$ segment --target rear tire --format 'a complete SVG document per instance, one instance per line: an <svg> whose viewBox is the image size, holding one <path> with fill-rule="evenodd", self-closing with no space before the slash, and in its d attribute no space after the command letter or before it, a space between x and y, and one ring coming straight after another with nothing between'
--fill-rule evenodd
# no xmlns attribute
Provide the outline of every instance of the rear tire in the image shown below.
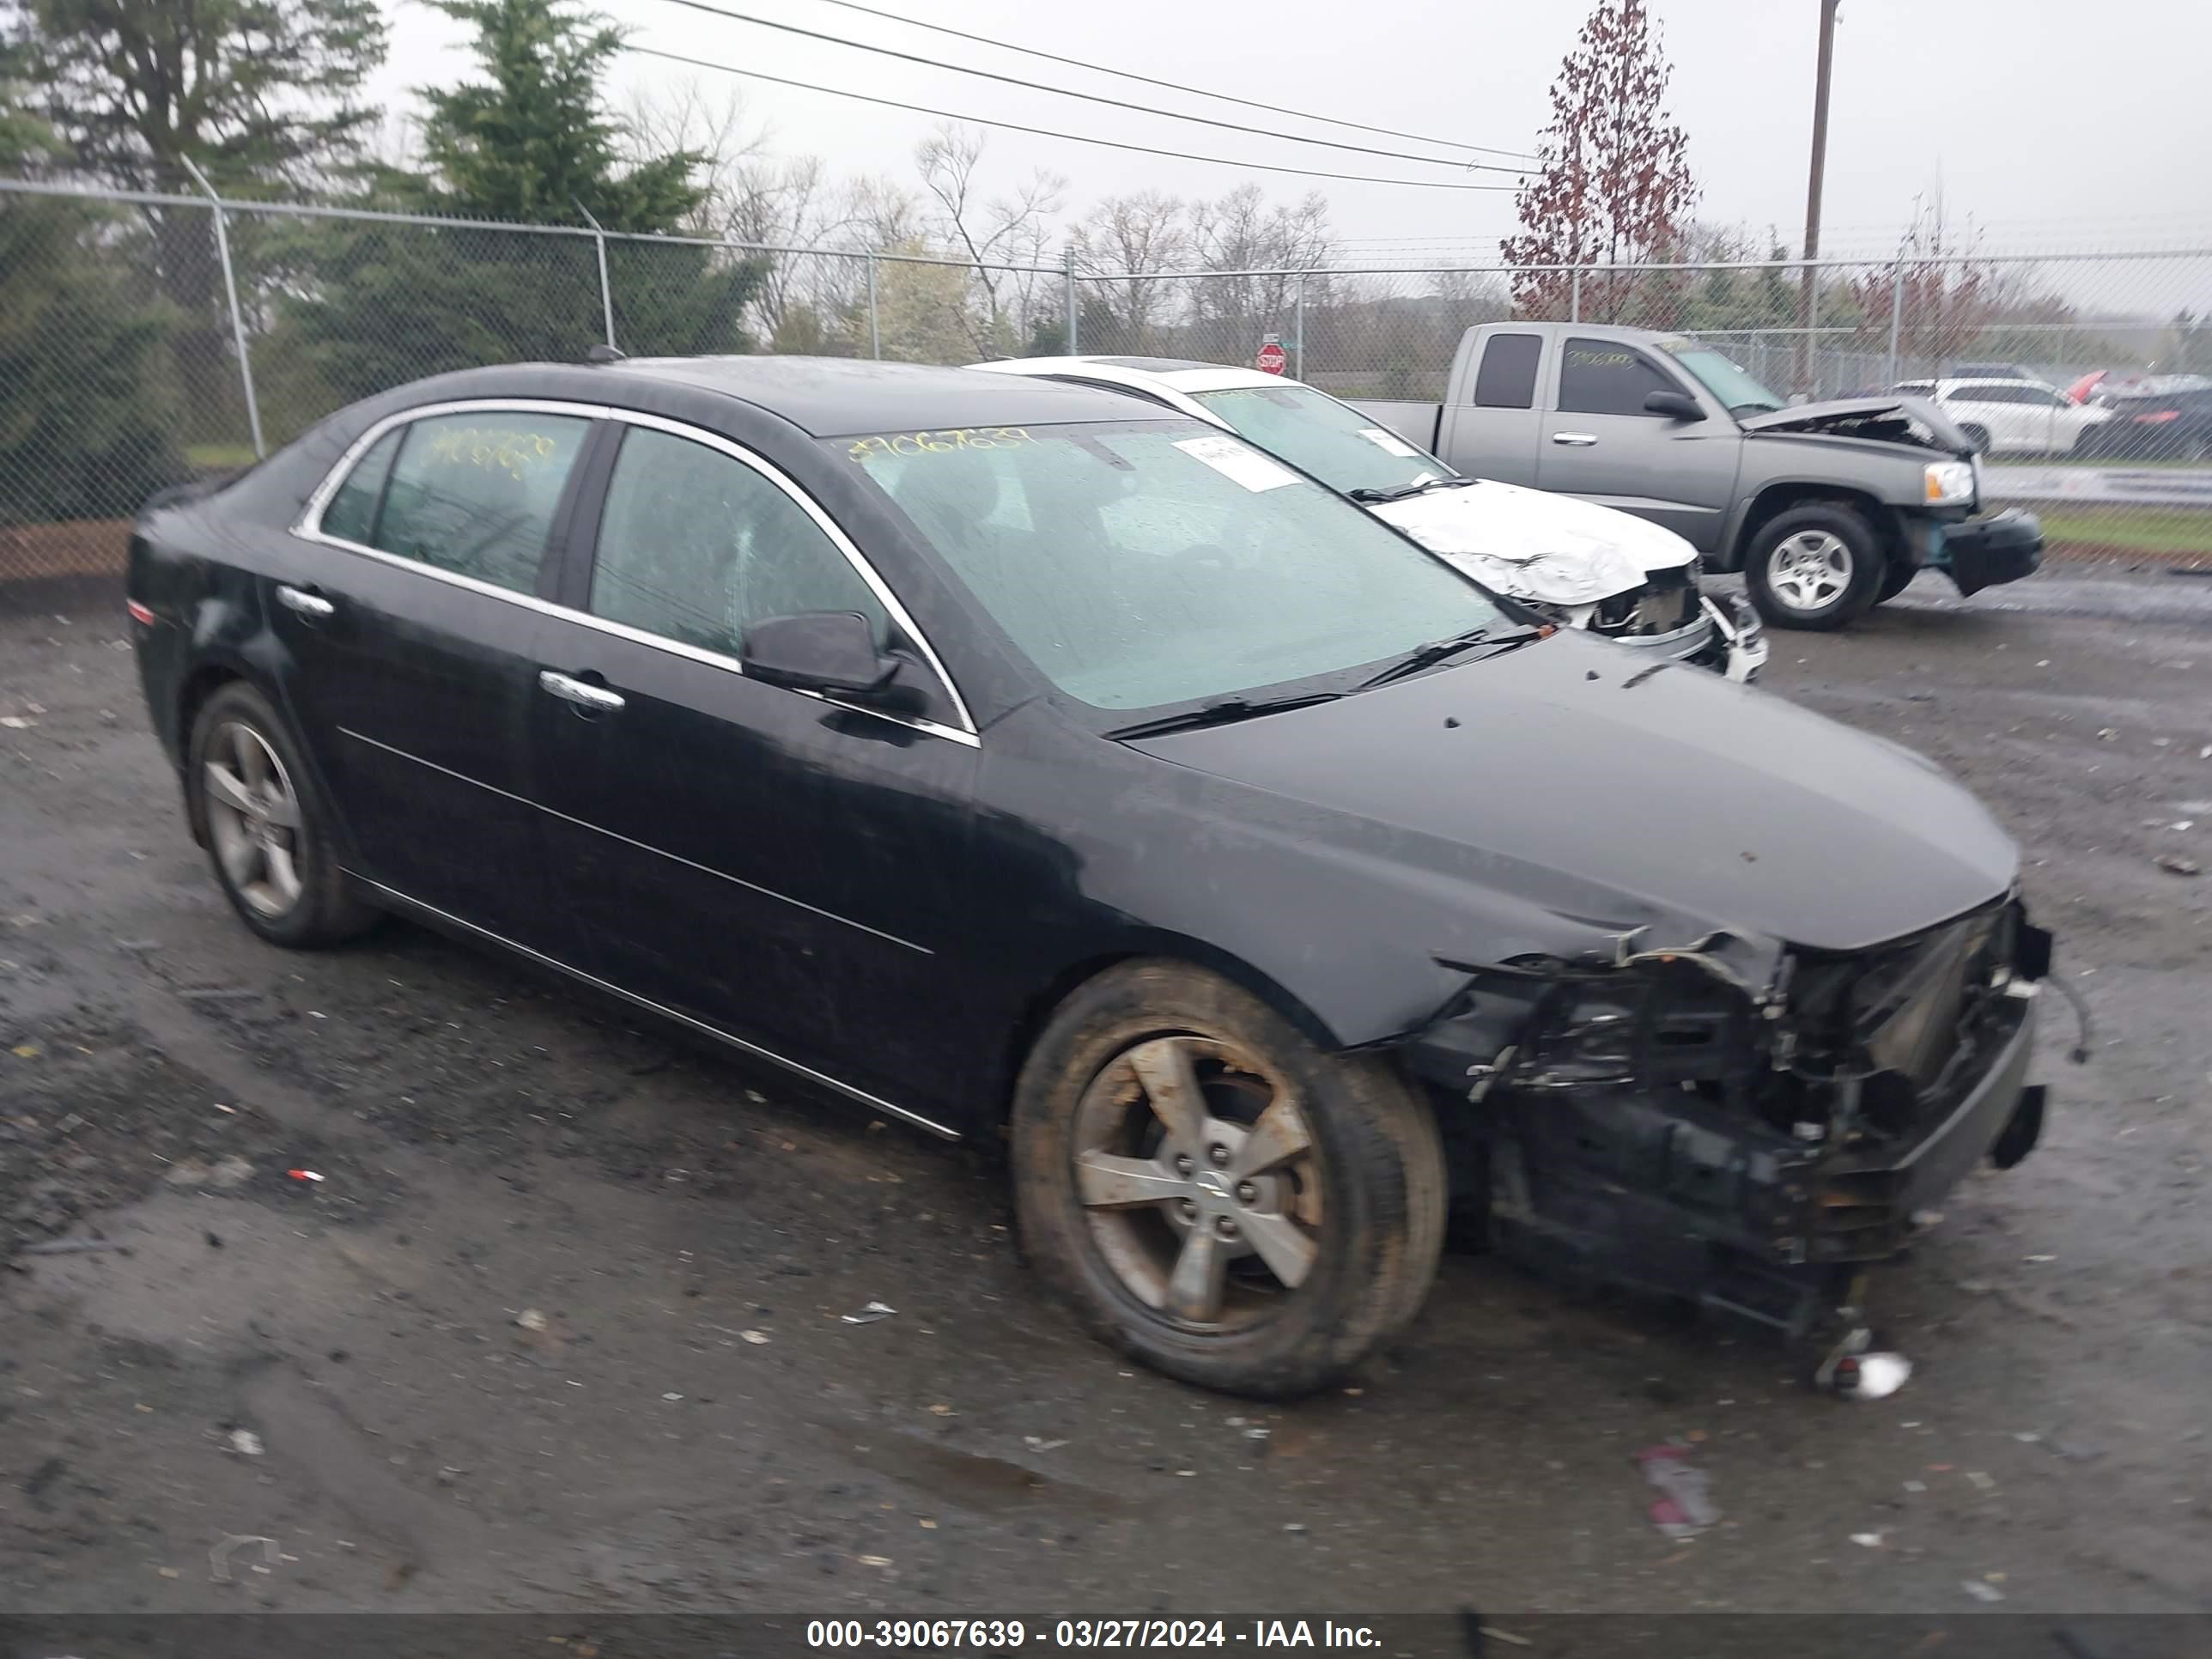
<svg viewBox="0 0 2212 1659"><path fill-rule="evenodd" d="M1210 972L1173 961L1118 965L1078 988L1060 1008L1031 1050L1017 1085L1012 1124L1016 1205L1025 1255L1096 1336L1153 1369L1196 1385L1259 1398L1295 1398L1337 1380L1409 1324L1425 1299L1443 1243L1447 1190L1444 1156L1431 1107L1387 1060L1325 1053L1260 999Z"/></svg>
<svg viewBox="0 0 2212 1659"><path fill-rule="evenodd" d="M1820 631L1838 629L1860 617L1878 600L1887 564L1871 526L1855 509L1831 503L1814 503L1785 510L1762 524L1753 534L1744 562L1747 593L1754 607L1771 627Z"/></svg>
<svg viewBox="0 0 2212 1659"><path fill-rule="evenodd" d="M186 797L194 834L208 847L219 884L241 920L261 938L289 949L319 948L343 942L374 927L380 914L361 897L339 865L331 817L288 726L265 697L251 685L236 680L209 696L196 714L187 748Z"/></svg>

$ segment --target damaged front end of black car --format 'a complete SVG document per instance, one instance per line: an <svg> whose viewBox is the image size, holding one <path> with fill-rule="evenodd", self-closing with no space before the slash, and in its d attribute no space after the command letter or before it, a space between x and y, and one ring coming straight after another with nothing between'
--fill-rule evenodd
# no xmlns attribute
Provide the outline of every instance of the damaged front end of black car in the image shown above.
<svg viewBox="0 0 2212 1659"><path fill-rule="evenodd" d="M1621 934L1610 955L1469 965L1467 988L1404 1048L1408 1064L1437 1096L1456 1164L1460 1229L1540 1271L1685 1299L1808 1341L1826 1338L1866 1265L1896 1255L1913 1236L1916 1219L1985 1157L2008 1168L2033 1150L2043 1122L2045 1090L2025 1083L2052 944L2014 895L1906 938L1850 953L1809 950L1723 933L1668 948Z"/></svg>

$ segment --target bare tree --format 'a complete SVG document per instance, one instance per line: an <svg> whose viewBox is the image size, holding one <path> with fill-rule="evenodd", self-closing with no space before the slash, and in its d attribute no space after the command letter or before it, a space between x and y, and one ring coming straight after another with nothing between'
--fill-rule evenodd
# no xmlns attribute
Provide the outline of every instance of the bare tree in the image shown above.
<svg viewBox="0 0 2212 1659"><path fill-rule="evenodd" d="M1180 268L1192 257L1185 204L1177 198L1153 191L1103 199L1085 222L1072 229L1070 240L1079 270L1103 278L1088 285L1087 298L1111 327L1114 348L1135 354L1155 349L1154 327L1170 296L1158 273Z"/></svg>
<svg viewBox="0 0 2212 1659"><path fill-rule="evenodd" d="M1303 285L1310 302L1325 293L1328 278L1304 275L1328 264L1335 246L1326 198L1315 191L1292 204L1268 204L1256 185L1239 186L1216 201L1194 203L1188 214L1194 268L1214 274L1192 285L1190 309L1196 348L1204 355L1243 360L1255 350L1264 333L1286 331Z"/></svg>
<svg viewBox="0 0 2212 1659"><path fill-rule="evenodd" d="M978 356L1004 352L1025 331L1039 283L1036 269L991 269L996 266L1040 267L1050 216L1059 212L1066 179L1040 168L1010 195L986 197L977 174L987 143L982 134L947 123L918 145L915 157L924 190L937 206L930 228L945 249L972 262L976 300L969 330Z"/></svg>
<svg viewBox="0 0 2212 1659"><path fill-rule="evenodd" d="M1687 166L1686 133L1667 112L1665 98L1670 71L1659 33L1644 0L1599 0L1551 88L1552 119L1539 138L1539 171L1524 180L1516 199L1521 232L1502 244L1508 262L1523 267L1632 264L1671 258L1698 194ZM1565 316L1573 278L1565 271L1530 269L1516 276L1514 298L1524 317ZM1637 284L1632 276L1613 276L1584 283L1583 315L1611 321L1632 305Z"/></svg>
<svg viewBox="0 0 2212 1659"><path fill-rule="evenodd" d="M1850 284L1863 316L1862 332L1869 343L1886 337L1893 304L1899 319L1899 363L1925 364L1928 374L1941 376L1944 366L1970 351L2006 296L1996 266L1977 257L1982 236L1969 219L1962 232L1949 225L1941 191L1931 199L1916 198L1914 218L1901 243L1896 268L1869 271Z"/></svg>

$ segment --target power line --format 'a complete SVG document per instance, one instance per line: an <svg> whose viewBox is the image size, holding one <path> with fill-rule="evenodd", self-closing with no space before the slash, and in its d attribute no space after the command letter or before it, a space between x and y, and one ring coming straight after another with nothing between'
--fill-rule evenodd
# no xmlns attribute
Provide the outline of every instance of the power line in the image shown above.
<svg viewBox="0 0 2212 1659"><path fill-rule="evenodd" d="M712 15L915 64L1135 112L1189 122L1243 133L1421 164L1470 171L1517 174L1524 169L1480 162L1428 156L1281 131L1218 118L1171 111L915 54L729 9L702 0L665 0L669 3Z"/></svg>
<svg viewBox="0 0 2212 1659"><path fill-rule="evenodd" d="M899 100L791 79L635 44L622 48L628 52L783 86L864 101L939 118L1043 137L1170 158L1334 180L1462 191L1511 192L1519 187L1507 185L1480 185L1345 173L1194 154L1060 131L903 102Z"/></svg>
<svg viewBox="0 0 2212 1659"><path fill-rule="evenodd" d="M822 0L824 3L1048 61L1269 112L1402 139L1528 161L1539 159L1530 153L1442 139L1317 114L1117 70L909 17L848 0Z"/></svg>

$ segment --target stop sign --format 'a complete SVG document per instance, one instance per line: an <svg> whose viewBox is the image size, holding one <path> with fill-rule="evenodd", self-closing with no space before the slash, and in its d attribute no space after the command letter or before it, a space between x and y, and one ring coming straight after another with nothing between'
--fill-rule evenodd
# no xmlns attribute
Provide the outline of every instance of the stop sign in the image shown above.
<svg viewBox="0 0 2212 1659"><path fill-rule="evenodd" d="M1256 359L1256 367L1260 371L1273 374L1282 374L1286 368L1286 355L1279 341L1272 336L1268 336L1259 349Z"/></svg>

